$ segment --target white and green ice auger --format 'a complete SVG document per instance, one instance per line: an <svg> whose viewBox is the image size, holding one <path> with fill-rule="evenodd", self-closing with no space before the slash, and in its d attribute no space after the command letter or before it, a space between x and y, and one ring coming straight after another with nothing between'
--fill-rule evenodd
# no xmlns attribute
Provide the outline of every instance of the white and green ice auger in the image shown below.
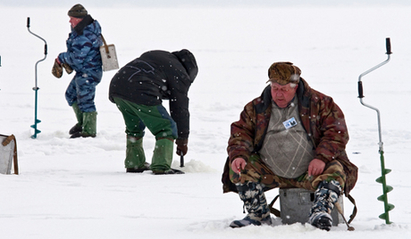
<svg viewBox="0 0 411 239"><path fill-rule="evenodd" d="M391 224L389 217L389 211L394 210L394 205L388 203L387 193L393 190L393 186L386 185L386 179L385 175L392 171L385 168L384 155L382 137L381 130L380 113L378 109L372 106L368 105L363 102L364 95L363 94L363 87L362 83L361 78L367 74L386 64L390 59L390 55L392 54L391 49L390 38L386 38L386 49L387 59L381 63L366 71L359 76L358 87L359 96L361 104L367 107L376 111L378 120L379 142L379 149L382 175L376 181L382 184L383 190L383 195L379 196L378 200L384 202L384 206L385 212L378 217L385 220L386 224Z"/></svg>
<svg viewBox="0 0 411 239"><path fill-rule="evenodd" d="M34 118L35 116L34 123L31 127L34 128L34 133L31 137L31 138L36 139L37 137L37 133L38 135L41 131L37 129L37 124L41 122L37 117L37 108L38 96L38 92L39 88L37 84L37 64L45 60L47 56L47 42L42 38L30 30L30 19L28 16L27 21L27 28L29 32L30 33L40 39L45 43L44 50L44 58L41 59L36 62L35 67L35 85L33 88L33 89L35 92L35 113Z"/></svg>

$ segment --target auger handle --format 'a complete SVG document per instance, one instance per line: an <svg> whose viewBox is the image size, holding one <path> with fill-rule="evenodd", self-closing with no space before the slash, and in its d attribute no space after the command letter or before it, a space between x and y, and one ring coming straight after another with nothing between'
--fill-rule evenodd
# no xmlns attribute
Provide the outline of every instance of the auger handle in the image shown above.
<svg viewBox="0 0 411 239"><path fill-rule="evenodd" d="M358 98L364 98L363 92L363 88L362 81L358 81L358 96L359 94Z"/></svg>
<svg viewBox="0 0 411 239"><path fill-rule="evenodd" d="M386 50L387 50L386 54L390 55L391 53L392 55L391 48L390 38L386 38Z"/></svg>

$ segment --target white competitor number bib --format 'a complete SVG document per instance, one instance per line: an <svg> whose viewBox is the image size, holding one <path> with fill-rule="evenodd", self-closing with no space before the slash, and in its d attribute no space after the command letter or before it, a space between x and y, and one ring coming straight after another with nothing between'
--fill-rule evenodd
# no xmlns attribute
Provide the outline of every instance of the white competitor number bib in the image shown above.
<svg viewBox="0 0 411 239"><path fill-rule="evenodd" d="M291 118L283 122L284 127L287 129L289 129L297 125L297 122L294 117Z"/></svg>

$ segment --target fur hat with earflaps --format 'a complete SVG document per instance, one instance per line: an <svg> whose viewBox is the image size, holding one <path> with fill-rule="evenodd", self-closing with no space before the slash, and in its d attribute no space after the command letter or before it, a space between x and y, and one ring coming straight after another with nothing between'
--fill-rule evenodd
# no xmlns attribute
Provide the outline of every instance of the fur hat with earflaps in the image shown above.
<svg viewBox="0 0 411 239"><path fill-rule="evenodd" d="M88 13L86 9L80 4L75 4L68 12L68 16L78 18L83 18L88 15Z"/></svg>
<svg viewBox="0 0 411 239"><path fill-rule="evenodd" d="M289 83L293 83L298 84L300 80L301 71L298 67L293 65L293 63L289 62L277 62L272 64L268 70L268 74L269 78L268 82L273 82L277 83L281 85L285 85Z"/></svg>

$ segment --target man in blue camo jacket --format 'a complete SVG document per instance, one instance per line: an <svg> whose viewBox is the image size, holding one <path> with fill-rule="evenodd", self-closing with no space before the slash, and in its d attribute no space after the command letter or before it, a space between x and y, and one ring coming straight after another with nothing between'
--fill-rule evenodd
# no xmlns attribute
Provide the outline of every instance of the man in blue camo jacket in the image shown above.
<svg viewBox="0 0 411 239"><path fill-rule="evenodd" d="M90 16L85 8L80 4L75 4L68 12L69 17L72 30L66 42L67 51L59 54L55 61L55 66L63 66L66 70L68 74L72 68L76 73L74 77L71 81L66 91L65 96L68 103L74 110L78 122L69 131L71 138L86 137L96 137L96 119L97 113L94 101L96 87L100 82L102 78L102 63L99 48L102 44L101 28L99 23Z"/></svg>

